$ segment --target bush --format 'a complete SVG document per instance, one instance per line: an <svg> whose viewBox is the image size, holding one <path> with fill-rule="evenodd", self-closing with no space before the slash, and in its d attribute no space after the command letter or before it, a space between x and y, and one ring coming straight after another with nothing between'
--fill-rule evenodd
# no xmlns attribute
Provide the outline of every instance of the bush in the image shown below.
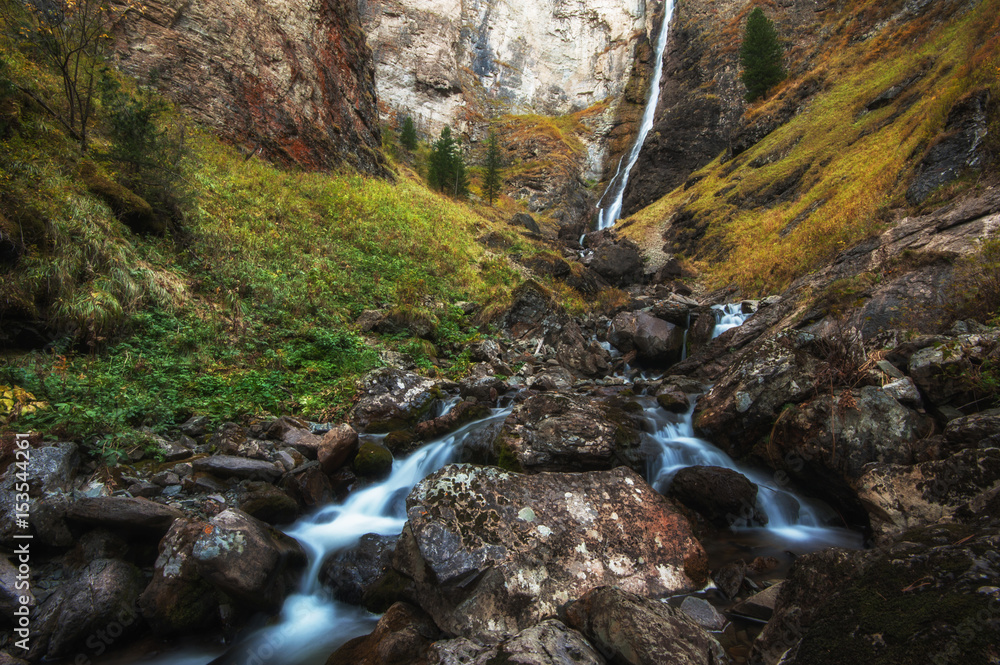
<svg viewBox="0 0 1000 665"><path fill-rule="evenodd" d="M742 81L747 89L746 100L753 101L764 96L769 88L784 78L785 73L782 63L783 49L778 39L777 32L772 21L765 16L759 7L753 10L748 17L740 52L740 63L743 68Z"/></svg>

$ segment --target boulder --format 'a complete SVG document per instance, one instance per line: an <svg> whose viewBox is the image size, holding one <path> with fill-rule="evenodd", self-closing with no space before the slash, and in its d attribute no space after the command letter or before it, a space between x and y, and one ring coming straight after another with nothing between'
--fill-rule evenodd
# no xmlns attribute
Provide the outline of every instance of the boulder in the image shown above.
<svg viewBox="0 0 1000 665"><path fill-rule="evenodd" d="M208 581L218 590L254 609L273 610L278 608L286 595L295 587L299 573L307 560L300 545L290 537L238 510L228 509L212 518L196 539L192 547L192 553L199 575Z"/></svg>
<svg viewBox="0 0 1000 665"><path fill-rule="evenodd" d="M511 218L511 224L521 226L531 232L537 234L541 234L541 229L533 217L527 213L517 213Z"/></svg>
<svg viewBox="0 0 1000 665"><path fill-rule="evenodd" d="M719 631L723 630L728 622L726 618L710 603L702 598L692 596L688 596L682 602L680 606L681 611L696 623L707 630L715 631Z"/></svg>
<svg viewBox="0 0 1000 665"><path fill-rule="evenodd" d="M660 366L670 365L680 360L683 352L684 342L683 329L643 311L622 312L615 316L608 333L608 341L622 352L627 353L635 350L639 359L648 363Z"/></svg>
<svg viewBox="0 0 1000 665"><path fill-rule="evenodd" d="M498 396L508 391L510 386L502 379L496 376L493 367L485 362L480 362L472 367L469 374L459 382L459 392L464 399L472 398L483 404L495 404Z"/></svg>
<svg viewBox="0 0 1000 665"><path fill-rule="evenodd" d="M184 518L175 521L160 543L158 556L154 564L153 577L139 598L138 603L143 617L158 634L184 634L202 630L219 618L219 599L212 585L199 574L197 561L192 554L194 544L209 525L202 521Z"/></svg>
<svg viewBox="0 0 1000 665"><path fill-rule="evenodd" d="M286 446L293 448L306 458L311 460L316 459L325 438L314 433L306 422L289 416L285 416L276 420L268 427L267 434L269 438L280 441Z"/></svg>
<svg viewBox="0 0 1000 665"><path fill-rule="evenodd" d="M4 617L14 617L13 612L21 606L20 598L23 596L28 598L28 607L34 608L37 604L33 593L30 588L19 588L19 585L24 585L25 579L18 580L18 568L5 556L1 556L0 561L0 610Z"/></svg>
<svg viewBox="0 0 1000 665"><path fill-rule="evenodd" d="M433 640L438 637L439 631L430 618L418 608L405 603L396 603L389 608L379 621L371 634L353 639L347 642L331 655L325 665L397 665L427 663L426 655Z"/></svg>
<svg viewBox="0 0 1000 665"><path fill-rule="evenodd" d="M440 393L433 380L399 369L386 367L374 370L365 376L359 383L359 391L362 396L351 412L351 423L357 429L372 433L386 432L405 428L414 425L426 415Z"/></svg>
<svg viewBox="0 0 1000 665"><path fill-rule="evenodd" d="M272 484L258 481L246 484L247 493L239 498L239 508L249 515L269 524L290 524L299 516L299 503L288 494Z"/></svg>
<svg viewBox="0 0 1000 665"><path fill-rule="evenodd" d="M603 377L610 373L611 367L611 357L609 352L595 340L585 338L579 326L574 322L570 322L555 336L554 343L556 354L556 359L560 365L568 369L576 375L584 377Z"/></svg>
<svg viewBox="0 0 1000 665"><path fill-rule="evenodd" d="M724 528L731 526L748 526L752 524L766 524L769 518L757 509L757 497L758 487L739 472L722 467L702 466L693 466L682 469L676 473L669 487L668 494L701 515L712 524Z"/></svg>
<svg viewBox="0 0 1000 665"><path fill-rule="evenodd" d="M328 475L323 473L319 463L313 462L285 475L279 486L301 505L305 509L315 508L329 503L334 495L331 479Z"/></svg>
<svg viewBox="0 0 1000 665"><path fill-rule="evenodd" d="M641 281L643 273L643 262L641 253L638 247L630 241L626 240L614 244L610 243L601 245L595 249L590 265L591 269L614 286L622 287L631 285Z"/></svg>
<svg viewBox="0 0 1000 665"><path fill-rule="evenodd" d="M997 439L1000 434L1000 409L992 409L955 419L948 422L944 434L949 446L956 450L969 447L983 447L987 445L996 445Z"/></svg>
<svg viewBox="0 0 1000 665"><path fill-rule="evenodd" d="M134 565L117 559L96 559L73 575L66 583L56 589L38 608L31 622L32 638L27 658L32 662L41 658L55 659L73 655L74 651L83 648L86 640L98 641L106 647L110 638L117 642L135 633L142 625L136 609L136 603L144 585L143 575ZM93 648L89 642L86 648Z"/></svg>
<svg viewBox="0 0 1000 665"><path fill-rule="evenodd" d="M463 401L457 404L447 413L434 419L420 423L414 427L413 432L417 440L427 440L442 436L457 429L466 423L487 417L490 413L490 408L477 402Z"/></svg>
<svg viewBox="0 0 1000 665"><path fill-rule="evenodd" d="M180 510L147 499L112 496L108 497L83 498L69 504L66 513L67 518L73 521L112 528L151 534L159 537L166 533L175 519L184 516Z"/></svg>
<svg viewBox="0 0 1000 665"><path fill-rule="evenodd" d="M524 665L604 665L606 661L601 655L581 634L555 619L548 619L492 647L480 646L464 638L436 642L430 647L429 662L438 665L494 665L500 663Z"/></svg>
<svg viewBox="0 0 1000 665"><path fill-rule="evenodd" d="M857 390L844 390L838 396L820 395L798 406L787 408L766 441L758 443L753 452L760 458L768 461L820 497L838 505L847 512L856 513L859 507L854 487L867 463L908 464L914 462L914 453L932 426L930 419L902 406L879 388L867 386Z"/></svg>
<svg viewBox="0 0 1000 665"><path fill-rule="evenodd" d="M356 547L338 553L324 562L320 572L320 580L324 587L330 590L335 599L354 605L361 605L365 593L390 567L398 536L382 536L374 534L367 534L361 538Z"/></svg>
<svg viewBox="0 0 1000 665"><path fill-rule="evenodd" d="M272 463L264 460L249 459L228 455L218 455L198 459L193 462L194 471L206 472L221 478L252 479L273 482L282 476L282 470Z"/></svg>
<svg viewBox="0 0 1000 665"><path fill-rule="evenodd" d="M62 494L71 489L80 459L76 443L60 443L55 445L31 448L26 468L20 468L13 464L7 467L0 481L0 542L12 548L16 542L13 535L25 533L18 525L16 507L23 502L17 500L17 485L27 483L28 512L31 516L30 525L36 536L49 545L64 546L69 544L69 534L63 519L68 501Z"/></svg>
<svg viewBox="0 0 1000 665"><path fill-rule="evenodd" d="M381 477L387 475L391 470L393 463L393 456L390 450L376 441L366 441L361 444L353 461L353 469L358 476L365 477Z"/></svg>
<svg viewBox="0 0 1000 665"><path fill-rule="evenodd" d="M667 663L679 665L716 665L728 662L728 657L720 644L703 628L679 609L658 601L631 593L621 588L604 586L593 589L567 606L565 612L567 624L580 631L610 662L632 665L645 665L653 663Z"/></svg>
<svg viewBox="0 0 1000 665"><path fill-rule="evenodd" d="M929 337L921 340L925 345L910 356L908 364L908 373L930 403L937 406L951 405L962 406L976 400L977 396L969 379L977 367L985 362L994 362L1000 343L1000 333L994 331L986 334L966 334L955 337Z"/></svg>
<svg viewBox="0 0 1000 665"><path fill-rule="evenodd" d="M317 451L317 457L324 473L331 474L345 464L357 451L359 443L358 434L350 425L341 424L334 427L324 435Z"/></svg>
<svg viewBox="0 0 1000 665"><path fill-rule="evenodd" d="M514 337L519 337L533 331L541 332L542 336L559 331L568 323L569 318L563 310L556 302L551 292L533 280L527 280L515 289L511 296L512 301L503 319L504 327L511 332Z"/></svg>
<svg viewBox="0 0 1000 665"><path fill-rule="evenodd" d="M755 643L752 660L770 665L780 662L789 665L830 665L853 662L893 665L908 663L988 663L995 659L1000 619L997 610L1000 563L996 553L1000 547L1000 530L982 523L977 525L942 525L912 530L886 548L867 552L829 550L799 558L779 594L774 616Z"/></svg>
<svg viewBox="0 0 1000 665"><path fill-rule="evenodd" d="M583 470L606 469L622 464L642 471L645 467L645 458L640 449L640 435L635 423L624 411L612 407L602 401L580 396L552 393L544 393L531 396L513 409L494 444L494 450L497 457L506 452L514 454L521 468L528 470Z"/></svg>
<svg viewBox="0 0 1000 665"><path fill-rule="evenodd" d="M687 395L675 386L671 385L660 386L656 393L656 400L660 407L668 411L675 413L685 413L691 408L691 403Z"/></svg>
<svg viewBox="0 0 1000 665"><path fill-rule="evenodd" d="M145 200L129 189L98 173L95 165L87 160L80 163L80 176L89 191L101 198L121 221L132 231L137 234L163 234L166 230L166 224L154 214L152 206Z"/></svg>
<svg viewBox="0 0 1000 665"><path fill-rule="evenodd" d="M707 557L685 520L635 472L623 467L608 471L577 474L545 473L534 475L513 474L494 467L450 465L420 482L407 499L408 520L396 549L393 567L414 581L417 600L443 630L454 635L495 643L556 614L560 606L597 586L613 584L642 595L665 596L699 588L707 578Z"/></svg>
<svg viewBox="0 0 1000 665"><path fill-rule="evenodd" d="M870 516L873 533L880 540L897 537L908 529L950 520L957 510L1000 483L1000 448L966 449L944 460L929 461L911 466L894 464L876 464L869 466L857 482L858 497Z"/></svg>

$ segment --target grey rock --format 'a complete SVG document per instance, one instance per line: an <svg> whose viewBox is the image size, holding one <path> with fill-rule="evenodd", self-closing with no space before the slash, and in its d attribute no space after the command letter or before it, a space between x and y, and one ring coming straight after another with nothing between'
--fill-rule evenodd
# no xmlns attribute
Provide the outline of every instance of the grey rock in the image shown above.
<svg viewBox="0 0 1000 665"><path fill-rule="evenodd" d="M725 616L718 612L712 604L701 598L690 596L683 600L680 606L681 611L683 612L696 623L706 629L712 631L720 631L724 629L727 623Z"/></svg>
<svg viewBox="0 0 1000 665"><path fill-rule="evenodd" d="M221 478L257 479L274 482L282 475L282 471L271 462L243 458L230 455L217 455L196 460L192 463L194 470L209 473Z"/></svg>

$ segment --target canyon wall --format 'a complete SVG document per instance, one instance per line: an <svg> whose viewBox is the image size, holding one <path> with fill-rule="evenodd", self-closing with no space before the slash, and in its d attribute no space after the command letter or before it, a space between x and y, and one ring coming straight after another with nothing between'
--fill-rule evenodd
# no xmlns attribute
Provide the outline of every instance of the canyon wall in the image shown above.
<svg viewBox="0 0 1000 665"><path fill-rule="evenodd" d="M231 141L278 162L313 169L329 169L345 163L372 174L385 174L378 118L373 62L354 0L308 0L292 2L277 0L211 0L195 3L188 0L148 0L142 12L130 15L115 28L115 45L119 67L143 82L150 82L200 120Z"/></svg>

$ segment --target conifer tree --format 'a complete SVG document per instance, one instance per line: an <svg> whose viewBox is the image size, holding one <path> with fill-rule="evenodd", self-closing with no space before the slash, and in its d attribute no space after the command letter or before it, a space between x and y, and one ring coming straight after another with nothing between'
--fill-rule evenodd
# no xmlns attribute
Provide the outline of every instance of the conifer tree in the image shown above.
<svg viewBox="0 0 1000 665"><path fill-rule="evenodd" d="M495 131L491 129L489 133L486 145L485 168L486 169L483 184L483 191L487 198L491 207L495 199L500 193L502 185L502 179L500 171L502 167L502 154L498 137Z"/></svg>
<svg viewBox="0 0 1000 665"><path fill-rule="evenodd" d="M446 126L442 129L440 137L435 143L429 158L428 179L430 186L434 189L456 196L465 196L468 192L468 180L460 145L452 136L450 127Z"/></svg>
<svg viewBox="0 0 1000 665"><path fill-rule="evenodd" d="M746 100L751 102L765 95L769 88L784 78L785 74L782 62L783 49L778 39L777 31L772 21L766 17L761 9L757 6L748 17L740 52L740 63L743 69L742 80L747 90Z"/></svg>
<svg viewBox="0 0 1000 665"><path fill-rule="evenodd" d="M414 120L408 115L403 121L400 133L400 142L406 150L413 151L417 146L417 135Z"/></svg>

